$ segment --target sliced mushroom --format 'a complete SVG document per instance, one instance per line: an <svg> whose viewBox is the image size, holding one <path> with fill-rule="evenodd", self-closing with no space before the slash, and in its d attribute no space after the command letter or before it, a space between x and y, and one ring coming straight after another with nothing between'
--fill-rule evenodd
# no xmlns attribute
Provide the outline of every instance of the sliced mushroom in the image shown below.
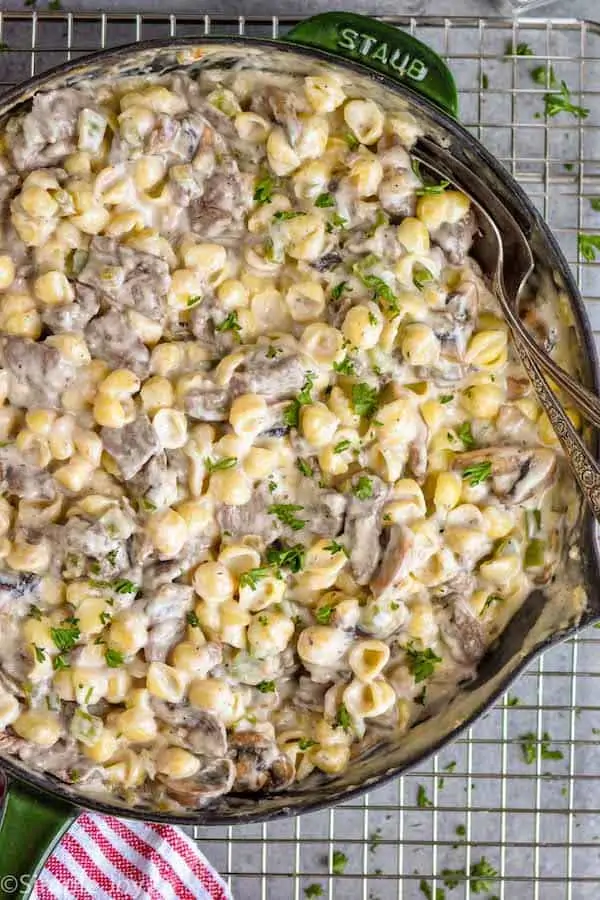
<svg viewBox="0 0 600 900"><path fill-rule="evenodd" d="M553 451L544 448L540 448L530 454L529 458L522 464L517 481L513 485L508 495L512 502L521 503L547 486L553 479L556 469L556 457Z"/></svg>
<svg viewBox="0 0 600 900"><path fill-rule="evenodd" d="M231 790L235 776L235 767L232 761L225 758L219 759L203 759L201 767L195 775L188 778L176 779L159 776L159 780L164 784L168 795L185 807L190 808L201 808L211 801Z"/></svg>
<svg viewBox="0 0 600 900"><path fill-rule="evenodd" d="M208 757L220 757L225 755L227 751L227 737L224 725L217 717L208 712L197 710L197 724L188 732L187 741L193 752Z"/></svg>
<svg viewBox="0 0 600 900"><path fill-rule="evenodd" d="M256 732L245 731L234 734L230 741L230 753L235 763L236 773L234 787L235 791L244 791L275 790L284 788L294 780L294 768L289 758L280 752L275 742Z"/></svg>
<svg viewBox="0 0 600 900"><path fill-rule="evenodd" d="M509 445L505 446L493 446L460 454L455 457L453 467L460 471L486 463L490 465L493 491L507 502L521 503L547 486L553 478L556 468L556 457L553 451L547 448L525 448Z"/></svg>
<svg viewBox="0 0 600 900"><path fill-rule="evenodd" d="M168 725L193 729L197 727L201 727L206 720L207 713L195 708L188 704L184 703L172 704L154 697L151 700L153 710L157 718Z"/></svg>
<svg viewBox="0 0 600 900"><path fill-rule="evenodd" d="M473 613L463 597L458 595L450 595L447 599L445 606L439 609L436 616L442 637L452 656L457 662L470 664L478 662L484 654L486 649L486 640L485 631L480 621Z"/></svg>
<svg viewBox="0 0 600 900"><path fill-rule="evenodd" d="M409 574L413 561L413 551L414 539L412 533L405 525L394 525L390 530L389 540L381 561L370 583L371 591L378 597L400 580Z"/></svg>

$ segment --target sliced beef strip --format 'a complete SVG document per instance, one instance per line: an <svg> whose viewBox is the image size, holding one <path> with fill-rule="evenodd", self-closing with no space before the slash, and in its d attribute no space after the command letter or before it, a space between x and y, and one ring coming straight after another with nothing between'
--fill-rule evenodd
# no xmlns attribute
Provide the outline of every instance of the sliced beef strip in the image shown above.
<svg viewBox="0 0 600 900"><path fill-rule="evenodd" d="M142 500L141 511L151 511L152 507L159 508L171 505L177 498L177 472L169 466L166 452L161 452L151 458L129 482L128 487L131 496Z"/></svg>
<svg viewBox="0 0 600 900"><path fill-rule="evenodd" d="M452 656L458 663L476 664L484 655L486 648L485 631L480 621L473 613L465 601L465 597L457 595L452 595L447 598L444 606L437 610L436 617L442 637Z"/></svg>
<svg viewBox="0 0 600 900"><path fill-rule="evenodd" d="M72 303L58 306L47 306L42 313L42 320L54 333L71 332L83 332L89 322L98 312L100 305L96 292L91 288L77 282L74 287L75 298Z"/></svg>
<svg viewBox="0 0 600 900"><path fill-rule="evenodd" d="M305 382L308 367L298 355L281 356L270 358L266 355L269 347L260 347L250 352L245 361L234 373L230 382L230 389L233 396L252 392L261 394L269 401L274 401L293 398L300 392Z"/></svg>
<svg viewBox="0 0 600 900"><path fill-rule="evenodd" d="M371 475L372 497L362 500L351 493L347 508L344 532L345 544L350 554L350 564L357 583L363 585L368 583L378 566L381 555L381 511L389 491L383 481L377 477ZM356 486L359 476L353 478L352 487Z"/></svg>
<svg viewBox="0 0 600 900"><path fill-rule="evenodd" d="M478 231L478 225L474 211L470 211L458 222L453 224L444 223L431 234L432 239L446 254L450 263L454 265L459 265L463 263L472 246L474 238Z"/></svg>
<svg viewBox="0 0 600 900"><path fill-rule="evenodd" d="M35 407L60 408L60 397L73 378L75 373L71 364L54 348L42 342L37 342L26 338L8 336L3 338L1 346L4 367L13 375L9 386L9 398L13 405L30 408Z"/></svg>
<svg viewBox="0 0 600 900"><path fill-rule="evenodd" d="M140 415L132 422L120 428L114 428L102 427L101 434L105 450L112 456L120 470L123 479L127 481L135 476L150 458L161 450L157 436L148 417L144 415Z"/></svg>
<svg viewBox="0 0 600 900"><path fill-rule="evenodd" d="M8 146L15 167L20 171L48 167L76 149L75 140L79 113L83 108L92 106L90 98L78 90L70 88L63 88L59 90L36 94L33 100L31 111L20 118L11 121L7 130Z"/></svg>
<svg viewBox="0 0 600 900"><path fill-rule="evenodd" d="M56 488L53 478L49 472L25 461L23 454L14 447L9 446L0 449L0 492L30 501L52 500L56 495Z"/></svg>
<svg viewBox="0 0 600 900"><path fill-rule="evenodd" d="M80 282L97 290L107 302L119 309L131 308L152 319L161 320L165 314L166 304L166 296L170 283L169 267L167 263L159 257L139 251L120 243L113 238L97 236L92 239L86 264L77 278Z"/></svg>
<svg viewBox="0 0 600 900"><path fill-rule="evenodd" d="M179 118L175 118L166 114L159 114L155 128L148 135L146 143L147 152L154 154L167 153L179 163L191 161L197 150L206 125L205 121L202 116L193 113Z"/></svg>
<svg viewBox="0 0 600 900"><path fill-rule="evenodd" d="M228 391L217 387L211 382L207 380L205 389L201 387L195 387L186 394L184 400L185 413L191 418L206 422L227 421L229 413L230 396Z"/></svg>
<svg viewBox="0 0 600 900"><path fill-rule="evenodd" d="M132 370L141 378L145 378L149 370L150 353L139 337L131 328L122 314L114 309L106 314L92 320L85 330L85 336L91 355L105 361L113 368L127 368Z"/></svg>
<svg viewBox="0 0 600 900"><path fill-rule="evenodd" d="M155 592L145 594L146 600L145 613L151 626L144 652L147 661L165 661L172 646L183 638L186 626L185 615L192 609L194 592L191 586L180 584L169 584L161 587Z"/></svg>
<svg viewBox="0 0 600 900"><path fill-rule="evenodd" d="M242 181L237 164L231 157L226 157L219 164L216 171L206 180L202 195L191 202L189 208L191 227L193 232L205 238L214 238L233 226L241 225L246 207L243 199L244 193Z"/></svg>
<svg viewBox="0 0 600 900"><path fill-rule="evenodd" d="M277 518L266 511L271 503L270 495L266 495L265 491L259 488L255 491L247 504L240 506L221 505L216 511L216 518L221 532L228 532L233 538L251 534L259 536L268 544L280 537L284 530Z"/></svg>
<svg viewBox="0 0 600 900"><path fill-rule="evenodd" d="M31 573L17 573L6 571L0 571L0 613L9 613L13 615L24 615L32 604L36 605L39 600L39 594L41 583L41 578Z"/></svg>
<svg viewBox="0 0 600 900"><path fill-rule="evenodd" d="M337 537L342 530L348 501L346 496L335 491L318 488L311 480L302 486L302 491L299 497L299 503L305 507L299 516L307 521L306 528L312 532L323 537Z"/></svg>

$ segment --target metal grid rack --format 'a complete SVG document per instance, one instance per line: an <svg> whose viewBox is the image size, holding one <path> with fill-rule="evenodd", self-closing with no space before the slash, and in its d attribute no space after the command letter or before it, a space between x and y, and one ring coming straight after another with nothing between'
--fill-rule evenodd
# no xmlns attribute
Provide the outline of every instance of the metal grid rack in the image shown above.
<svg viewBox="0 0 600 900"><path fill-rule="evenodd" d="M597 900L600 880L600 769L597 736L600 732L599 663L600 638L593 630L553 650L529 669L501 703L438 757L390 785L335 810L262 826L196 830L194 836L212 862L230 881L237 900L301 900L308 885L319 885L328 900L415 900L424 896L423 879L440 900L443 868L467 871L484 856L499 873L486 892L476 879L461 880L447 900L467 900L475 894L507 900ZM600 194L600 26L569 20L394 19L393 23L412 32L448 58L461 92L462 121L494 152L525 187L555 231L579 280L593 325L600 337L600 263L586 263L577 252L577 231L600 232L600 215L592 210L589 199ZM294 18L212 18L205 16L39 13L0 13L0 89L95 49L149 38L214 32L278 37L294 22ZM561 115L548 121L541 117L543 88L531 79L532 68L552 65L557 77L566 81L577 101L591 110L587 120ZM548 737L562 757L525 764L518 737L530 732ZM349 859L343 876L331 875L333 850L342 850ZM505 56L507 43L527 42L535 56ZM418 786L425 787L427 805L417 805Z"/></svg>

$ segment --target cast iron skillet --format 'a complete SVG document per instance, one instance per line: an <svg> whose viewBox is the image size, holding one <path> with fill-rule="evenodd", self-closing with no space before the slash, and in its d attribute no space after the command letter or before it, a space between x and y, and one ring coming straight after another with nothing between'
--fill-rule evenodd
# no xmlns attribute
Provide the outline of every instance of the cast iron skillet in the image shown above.
<svg viewBox="0 0 600 900"><path fill-rule="evenodd" d="M84 80L215 66L242 65L308 73L325 64L339 69L361 95L373 97L389 109L409 110L419 117L428 136L448 147L490 187L527 234L536 260L536 277L544 282L547 290L567 294L572 310L573 358L580 360L580 378L597 392L599 385L595 346L582 301L565 260L551 232L520 188L499 163L456 121L457 97L453 78L439 57L417 40L390 26L351 13L322 14L296 27L281 41L227 36L145 42L95 54L60 67L9 92L0 102L0 119L26 108L35 92L79 84ZM448 706L411 730L397 746L390 742L369 750L353 762L349 771L333 778L314 776L284 792L271 795L226 795L209 809L172 814L141 808L131 809L119 800L108 802L85 795L76 785L67 785L50 776L27 771L12 758L1 759L9 784L0 833L0 883L9 887L4 896L26 897L49 851L82 808L134 818L184 824L217 825L254 822L311 811L334 805L382 784L432 755L468 726L504 692L512 681L538 653L600 618L598 533L589 516L582 519L579 536L563 575L573 583L559 597L533 593L482 661L476 680L464 686ZM7 874L14 876L14 891L2 877Z"/></svg>

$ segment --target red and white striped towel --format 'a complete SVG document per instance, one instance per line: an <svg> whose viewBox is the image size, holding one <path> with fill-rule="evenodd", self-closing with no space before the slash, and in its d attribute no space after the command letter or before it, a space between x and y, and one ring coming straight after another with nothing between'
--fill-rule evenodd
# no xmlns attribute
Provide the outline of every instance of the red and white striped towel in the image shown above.
<svg viewBox="0 0 600 900"><path fill-rule="evenodd" d="M83 812L65 835L48 859L33 889L32 900L147 900L232 900L229 890L190 838L178 828L163 824L139 822Z"/></svg>

